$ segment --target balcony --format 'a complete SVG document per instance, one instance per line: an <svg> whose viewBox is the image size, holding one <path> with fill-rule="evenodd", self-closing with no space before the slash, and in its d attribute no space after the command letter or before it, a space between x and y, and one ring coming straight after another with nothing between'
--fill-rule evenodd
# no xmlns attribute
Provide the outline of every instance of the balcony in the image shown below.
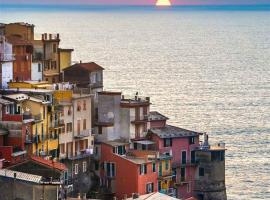
<svg viewBox="0 0 270 200"><path fill-rule="evenodd" d="M76 155L68 155L68 159L70 160L74 160L81 159L89 157L93 154L93 149L87 149L79 151L78 151L74 154Z"/></svg>
<svg viewBox="0 0 270 200"><path fill-rule="evenodd" d="M55 120L51 121L50 126L51 129L55 129L62 128L64 125L64 121L62 118L61 120L59 119L57 120Z"/></svg>
<svg viewBox="0 0 270 200"><path fill-rule="evenodd" d="M192 181L193 181L192 177L190 176L186 177L180 177L180 179L178 179L175 183L176 186L180 186L186 184L187 184Z"/></svg>
<svg viewBox="0 0 270 200"><path fill-rule="evenodd" d="M192 161L186 161L185 163L177 162L172 163L172 168L188 167L197 166L198 165L198 161L196 160Z"/></svg>
<svg viewBox="0 0 270 200"><path fill-rule="evenodd" d="M170 172L165 172L159 173L159 177L157 178L160 180L172 180L173 176L172 171L168 171Z"/></svg>
<svg viewBox="0 0 270 200"><path fill-rule="evenodd" d="M75 139L80 139L91 136L91 130L84 130L82 131L77 135L74 136Z"/></svg>

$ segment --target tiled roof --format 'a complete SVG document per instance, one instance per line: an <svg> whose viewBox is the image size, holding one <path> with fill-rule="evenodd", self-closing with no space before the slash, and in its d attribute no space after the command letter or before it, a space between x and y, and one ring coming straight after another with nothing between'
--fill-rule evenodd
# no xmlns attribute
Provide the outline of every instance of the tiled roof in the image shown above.
<svg viewBox="0 0 270 200"><path fill-rule="evenodd" d="M32 161L37 162L53 169L56 169L60 171L66 171L67 169L67 168L64 164L57 162L55 162L51 160L46 160L40 157L34 156L32 156L31 159Z"/></svg>
<svg viewBox="0 0 270 200"><path fill-rule="evenodd" d="M98 71L103 70L105 69L94 62L90 62L88 63L77 63L71 66L64 69L64 71L66 71L72 68L82 68L90 72Z"/></svg>
<svg viewBox="0 0 270 200"><path fill-rule="evenodd" d="M171 138L186 137L197 136L203 134L198 132L197 132L181 128L169 125L164 126L166 127L156 128L151 128L150 131L151 132L154 134L155 134L161 138Z"/></svg>
<svg viewBox="0 0 270 200"><path fill-rule="evenodd" d="M151 193L139 196L138 198L128 198L127 200L137 199L138 200L179 200L179 199L169 196L168 195L157 192L153 192L155 193Z"/></svg>
<svg viewBox="0 0 270 200"><path fill-rule="evenodd" d="M0 172L0 176L11 178L14 178L14 174L16 173L16 179L20 180L25 181L36 183L41 183L42 179L42 176L35 175L21 172L10 170L5 169L1 169Z"/></svg>
<svg viewBox="0 0 270 200"><path fill-rule="evenodd" d="M156 111L151 111L153 112L149 112L148 119L150 121L164 120L168 120L169 118L163 115Z"/></svg>

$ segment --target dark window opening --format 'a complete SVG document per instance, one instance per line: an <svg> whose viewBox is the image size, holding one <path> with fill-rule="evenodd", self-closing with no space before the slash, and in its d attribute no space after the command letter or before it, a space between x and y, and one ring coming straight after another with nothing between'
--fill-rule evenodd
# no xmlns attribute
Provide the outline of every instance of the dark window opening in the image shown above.
<svg viewBox="0 0 270 200"><path fill-rule="evenodd" d="M199 170L199 176L204 176L205 173L204 168L200 167Z"/></svg>

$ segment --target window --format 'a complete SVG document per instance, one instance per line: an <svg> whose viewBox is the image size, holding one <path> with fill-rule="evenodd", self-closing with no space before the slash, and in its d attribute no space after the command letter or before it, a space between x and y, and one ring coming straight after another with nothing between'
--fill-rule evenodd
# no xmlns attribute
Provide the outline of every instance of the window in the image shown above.
<svg viewBox="0 0 270 200"><path fill-rule="evenodd" d="M9 108L10 108L8 104L6 107L6 114L9 114L10 110Z"/></svg>
<svg viewBox="0 0 270 200"><path fill-rule="evenodd" d="M57 45L55 44L53 44L53 53L56 53Z"/></svg>
<svg viewBox="0 0 270 200"><path fill-rule="evenodd" d="M189 182L187 185L187 193L190 193L191 191L191 184Z"/></svg>
<svg viewBox="0 0 270 200"><path fill-rule="evenodd" d="M98 126L98 134L100 134L101 136L102 132L102 126Z"/></svg>
<svg viewBox="0 0 270 200"><path fill-rule="evenodd" d="M74 172L77 176L78 172L78 164L75 164L74 171Z"/></svg>
<svg viewBox="0 0 270 200"><path fill-rule="evenodd" d="M69 106L68 111L68 115L69 117L72 113L71 110L71 106Z"/></svg>
<svg viewBox="0 0 270 200"><path fill-rule="evenodd" d="M165 138L164 141L164 147L171 147L172 145L172 138Z"/></svg>
<svg viewBox="0 0 270 200"><path fill-rule="evenodd" d="M85 160L83 163L83 172L86 172L87 170L87 164Z"/></svg>
<svg viewBox="0 0 270 200"><path fill-rule="evenodd" d="M86 110L86 100L84 100L83 103L83 110Z"/></svg>
<svg viewBox="0 0 270 200"><path fill-rule="evenodd" d="M152 163L152 171L155 172L156 172L156 163Z"/></svg>
<svg viewBox="0 0 270 200"><path fill-rule="evenodd" d="M99 169L99 162L97 160L95 163L95 170L98 171Z"/></svg>
<svg viewBox="0 0 270 200"><path fill-rule="evenodd" d="M195 144L195 137L189 137L189 144Z"/></svg>
<svg viewBox="0 0 270 200"><path fill-rule="evenodd" d="M80 112L81 110L81 102L79 100L77 103L77 111Z"/></svg>
<svg viewBox="0 0 270 200"><path fill-rule="evenodd" d="M181 160L182 164L186 164L186 151L182 151L182 155Z"/></svg>
<svg viewBox="0 0 270 200"><path fill-rule="evenodd" d="M77 120L77 133L80 134L80 120Z"/></svg>
<svg viewBox="0 0 270 200"><path fill-rule="evenodd" d="M154 183L149 183L147 184L146 185L146 193L148 194L153 192L154 190Z"/></svg>
<svg viewBox="0 0 270 200"><path fill-rule="evenodd" d="M67 123L66 126L66 131L67 133L72 132L72 123Z"/></svg>
<svg viewBox="0 0 270 200"><path fill-rule="evenodd" d="M182 167L180 172L181 176L181 182L185 181L186 171L187 170L183 167Z"/></svg>
<svg viewBox="0 0 270 200"><path fill-rule="evenodd" d="M195 151L191 151L191 162L193 165L196 161L195 155Z"/></svg>
<svg viewBox="0 0 270 200"><path fill-rule="evenodd" d="M83 130L86 130L86 119L84 119L83 122Z"/></svg>
<svg viewBox="0 0 270 200"><path fill-rule="evenodd" d="M158 181L158 191L162 190L161 189L161 181Z"/></svg>
<svg viewBox="0 0 270 200"><path fill-rule="evenodd" d="M199 170L199 176L204 176L205 170L204 172L204 168L200 167Z"/></svg>
<svg viewBox="0 0 270 200"><path fill-rule="evenodd" d="M168 170L169 168L169 161L167 159L165 162L165 169Z"/></svg>
<svg viewBox="0 0 270 200"><path fill-rule="evenodd" d="M115 163L105 163L105 169L107 177L115 177Z"/></svg>
<svg viewBox="0 0 270 200"><path fill-rule="evenodd" d="M38 72L41 72L41 63L38 63Z"/></svg>
<svg viewBox="0 0 270 200"><path fill-rule="evenodd" d="M140 167L140 175L147 174L147 165L145 164L141 164Z"/></svg>
<svg viewBox="0 0 270 200"><path fill-rule="evenodd" d="M211 161L224 161L224 151L212 151L211 154Z"/></svg>
<svg viewBox="0 0 270 200"><path fill-rule="evenodd" d="M121 146L114 147L113 152L114 153L118 154L119 155L124 155L126 153L125 146L123 145Z"/></svg>

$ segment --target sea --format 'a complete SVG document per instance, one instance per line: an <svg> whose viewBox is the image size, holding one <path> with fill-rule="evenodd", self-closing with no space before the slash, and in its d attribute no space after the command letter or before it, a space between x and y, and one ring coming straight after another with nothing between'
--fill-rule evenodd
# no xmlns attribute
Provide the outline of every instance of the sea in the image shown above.
<svg viewBox="0 0 270 200"><path fill-rule="evenodd" d="M137 92L143 96L151 96L151 109L160 112L169 117L169 123L183 128L209 133L211 145L222 141L226 143L226 180L228 200L245 200L270 199L270 6L188 6L165 8L159 8L151 6L82 6L38 5L24 6L0 5L0 22L6 23L15 22L27 22L35 25L35 33L60 33L62 48L74 48L73 61L89 62L93 61L105 68L104 74L105 90L120 91L127 95L133 95Z"/></svg>

